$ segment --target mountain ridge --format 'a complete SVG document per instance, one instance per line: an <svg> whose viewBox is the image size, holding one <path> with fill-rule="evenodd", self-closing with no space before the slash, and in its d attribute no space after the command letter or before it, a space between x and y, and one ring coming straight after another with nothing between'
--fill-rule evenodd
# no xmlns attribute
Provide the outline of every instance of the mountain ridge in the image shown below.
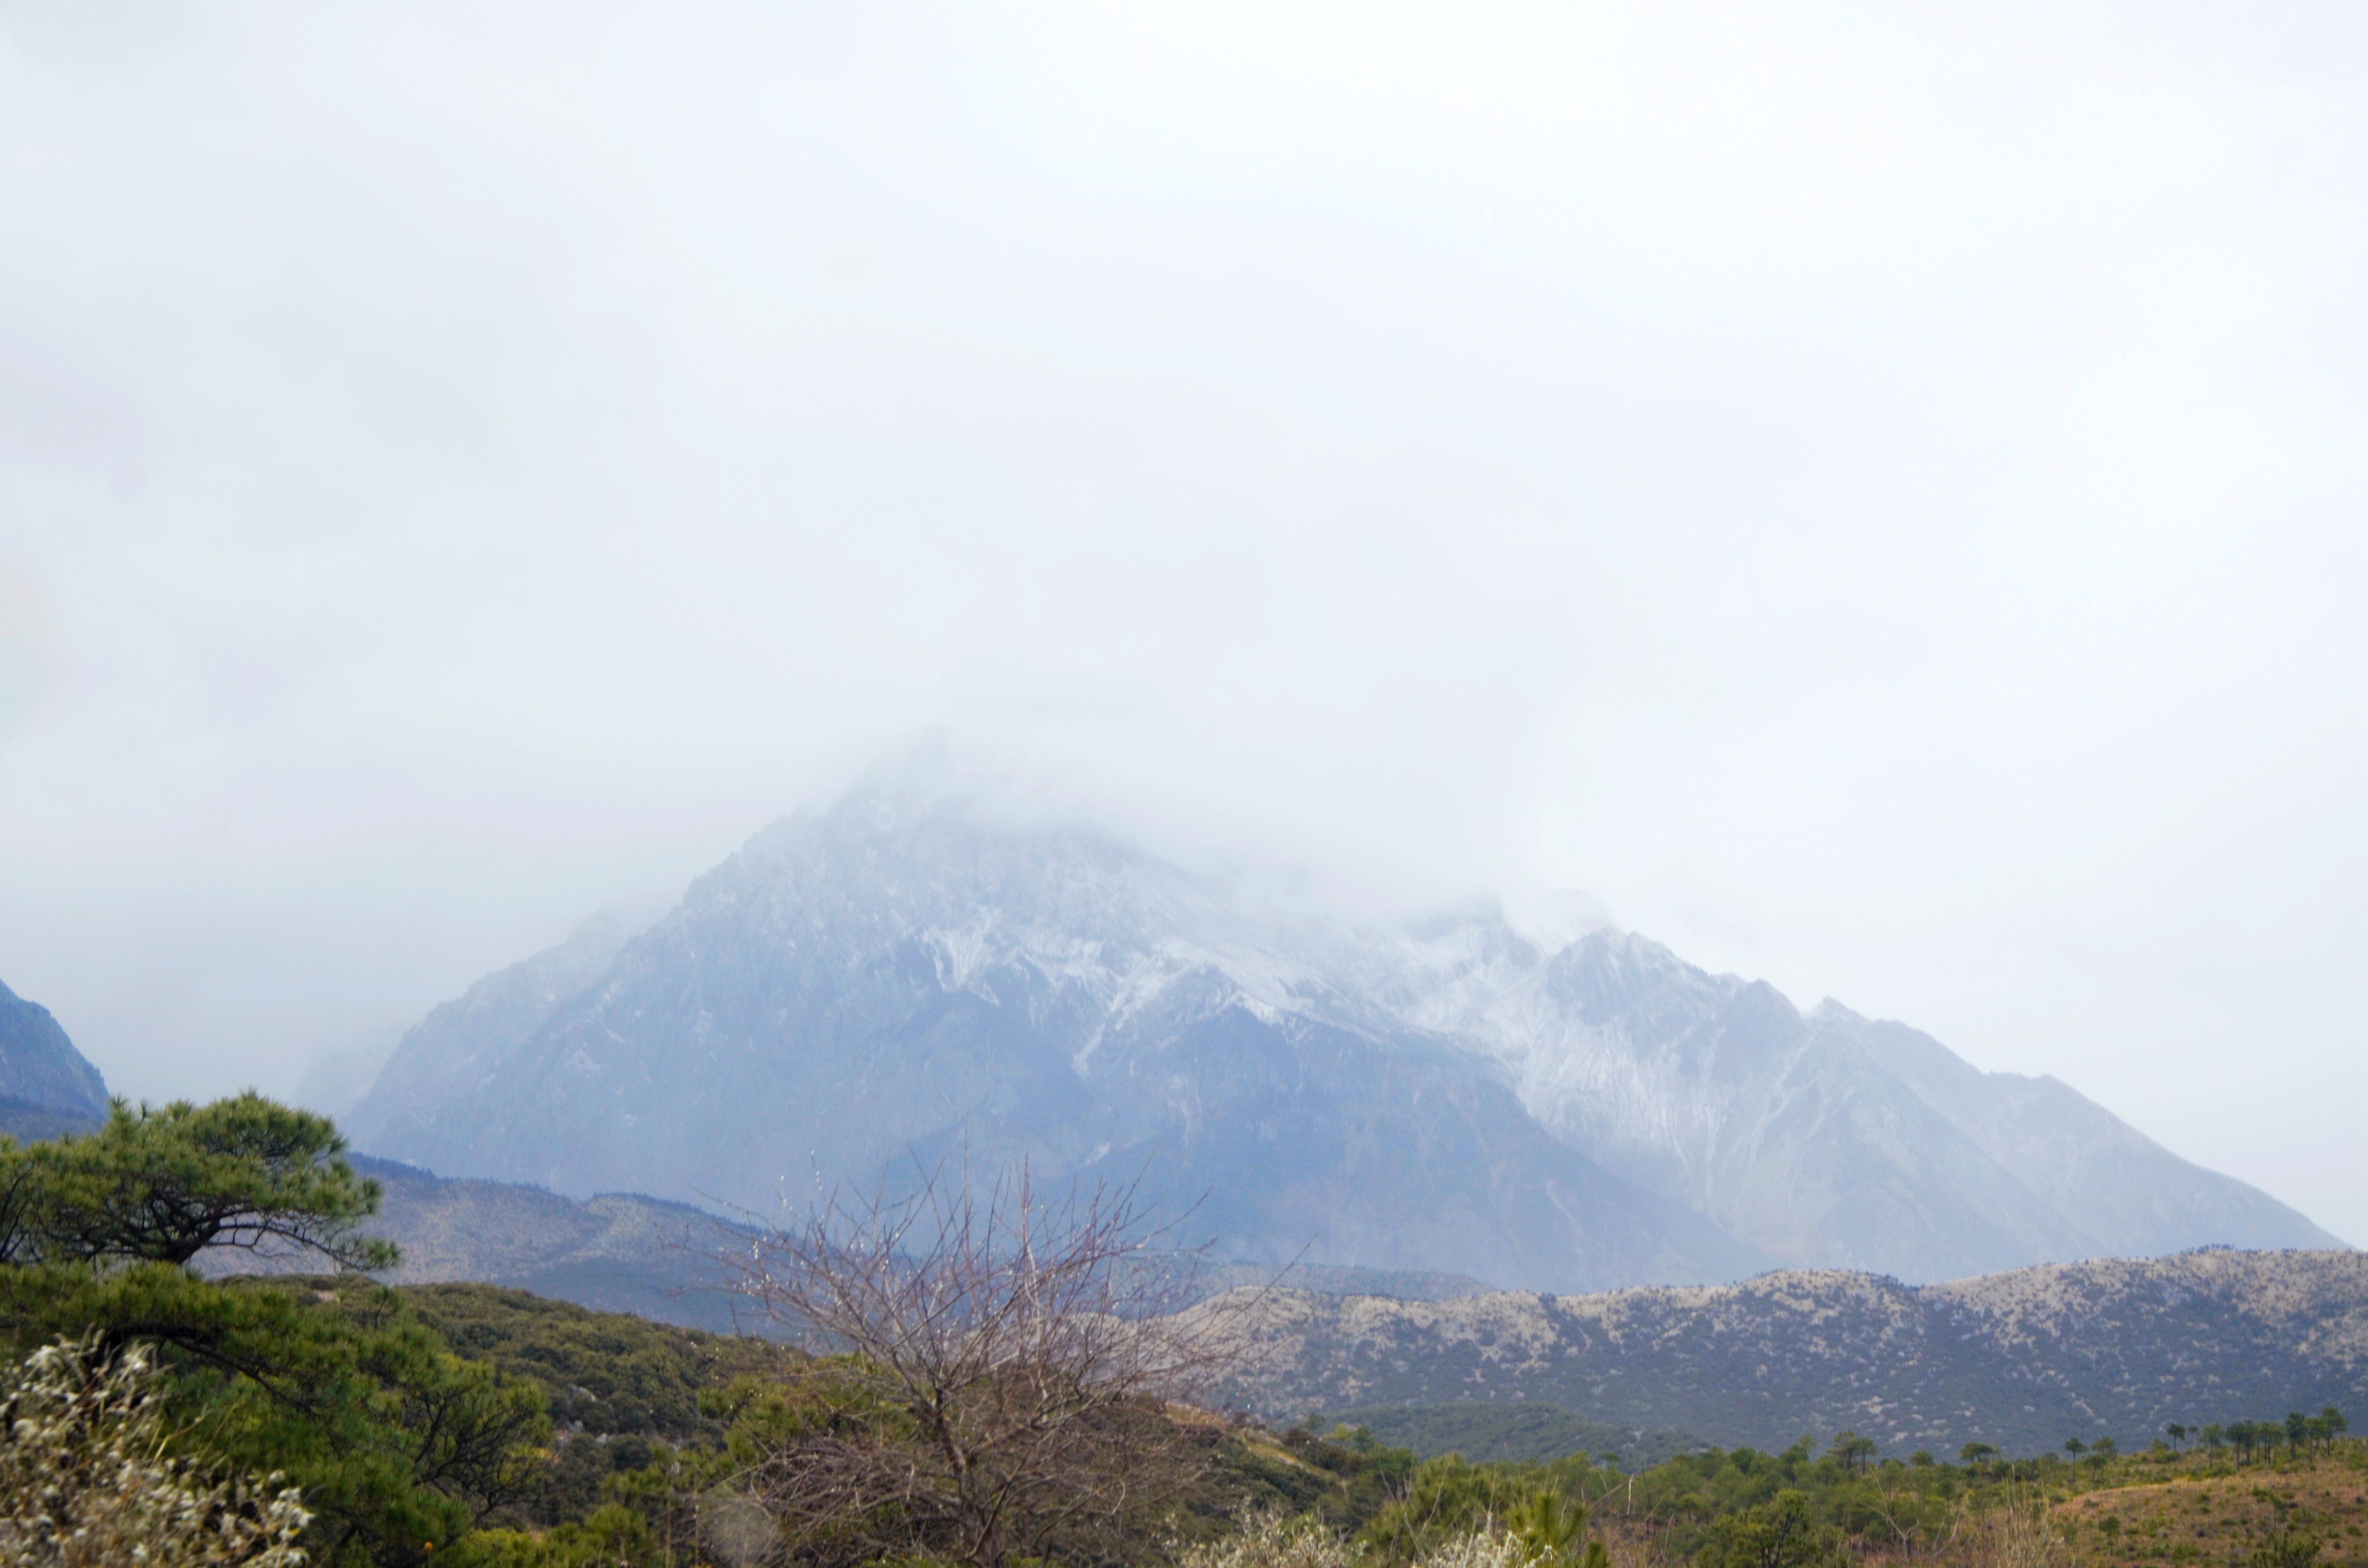
<svg viewBox="0 0 2368 1568"><path fill-rule="evenodd" d="M2203 1242L2320 1246L2335 1240L2265 1194L2187 1164L2066 1088L1978 1072L1927 1036L1826 1004L1805 1016L1766 983L1707 974L1642 936L1598 927L1550 953L1486 908L1368 931L1254 917L1181 869L1082 826L1002 822L947 797L877 785L772 824L697 881L666 916L637 934L577 937L484 981L409 1033L352 1121L363 1147L448 1173L536 1182L567 1193L637 1186L673 1199L759 1206L811 1183L875 1182L900 1161L1029 1162L1045 1175L1135 1182L1247 1256L1456 1273L1550 1290L1739 1278L1778 1263L1823 1264L1937 1279L2055 1258L2169 1251Z"/></svg>
<svg viewBox="0 0 2368 1568"><path fill-rule="evenodd" d="M49 1009L21 997L0 983L0 1131L28 1140L80 1130L104 1120L108 1114L109 1097L101 1074L75 1047Z"/></svg>
<svg viewBox="0 0 2368 1568"><path fill-rule="evenodd" d="M1784 1270L1724 1287L1641 1288L1575 1297L1509 1291L1435 1302L1329 1297L1296 1290L1239 1291L1196 1308L1244 1349L1247 1365L1224 1392L1246 1408L1274 1417L1359 1406L1539 1402L1629 1429L1676 1428L1721 1445L1781 1449L1804 1434L1856 1428L1896 1455L1984 1440L2012 1454L2050 1451L2070 1436L2141 1446L2173 1419L2192 1426L2333 1404L2356 1410L2368 1395L2368 1254L2349 1249L2260 1253L2213 1247L2166 1258L2052 1264L1923 1286L1846 1270Z"/></svg>
<svg viewBox="0 0 2368 1568"><path fill-rule="evenodd" d="M1787 1268L1727 1286L1643 1288L1564 1296L1486 1290L1465 1278L1298 1266L1284 1273L1237 1262L1200 1268L1186 1312L1247 1352L1239 1372L1212 1399L1279 1421L1323 1411L1425 1413L1433 1426L1462 1410L1527 1411L1640 1433L1779 1449L1810 1430L1821 1441L1845 1426L1870 1435L1893 1455L1985 1440L2011 1453L2048 1452L2071 1435L2140 1446L2172 1419L2191 1426L2333 1405L2356 1410L2368 1395L2368 1252L2250 1252L2211 1247L2162 1258L2051 1264L1921 1286L1853 1271ZM692 1207L623 1192L575 1199L540 1189L432 1174L363 1157L359 1167L385 1186L385 1210L368 1228L404 1248L394 1283L493 1282L594 1307L724 1331L766 1327L714 1267L746 1229ZM229 1270L317 1268L316 1258L262 1259L242 1251L222 1261Z"/></svg>

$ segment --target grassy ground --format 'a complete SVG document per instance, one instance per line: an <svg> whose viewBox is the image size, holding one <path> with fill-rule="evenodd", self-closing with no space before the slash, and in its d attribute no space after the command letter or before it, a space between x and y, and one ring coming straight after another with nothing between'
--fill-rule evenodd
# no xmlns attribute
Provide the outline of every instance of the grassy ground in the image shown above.
<svg viewBox="0 0 2368 1568"><path fill-rule="evenodd" d="M1846 1557L1869 1565L1941 1563L1987 1568L2368 1568L2368 1442L2352 1437L2304 1453L2265 1452L2246 1465L2221 1455L2157 1451L2067 1462L2056 1457L1986 1466L1874 1464L1848 1469L1826 1460L1701 1452L1630 1476L1544 1466L1534 1473L1565 1475L1592 1504L1594 1528L1611 1548L1616 1568L1672 1568L1694 1561L1718 1534L1721 1521L1766 1505L1780 1488L1800 1491Z"/></svg>
<svg viewBox="0 0 2368 1568"><path fill-rule="evenodd" d="M2174 1479L2107 1485L2057 1501L2049 1511L2051 1524L2078 1568L2138 1568L2151 1564L2244 1565L2270 1542L2284 1540L2291 1550L2316 1541L2316 1553L2294 1561L2329 1564L2368 1564L2368 1449L2355 1441L2317 1458L2235 1469L2188 1460Z"/></svg>

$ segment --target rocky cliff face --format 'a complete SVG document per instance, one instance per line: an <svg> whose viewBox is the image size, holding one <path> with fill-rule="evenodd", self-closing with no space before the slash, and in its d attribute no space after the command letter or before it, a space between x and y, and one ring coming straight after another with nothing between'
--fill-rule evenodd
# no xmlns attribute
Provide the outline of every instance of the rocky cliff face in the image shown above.
<svg viewBox="0 0 2368 1568"><path fill-rule="evenodd" d="M0 1117L7 1124L0 1129L20 1137L51 1136L106 1119L108 1107L107 1089L98 1070L79 1053L48 1009L23 999L0 983Z"/></svg>
<svg viewBox="0 0 2368 1568"><path fill-rule="evenodd" d="M696 883L676 910L641 934L594 933L487 980L414 1029L352 1122L364 1147L446 1173L541 1183L567 1194L624 1188L763 1211L828 1184L960 1159L978 1172L1026 1159L1040 1175L1133 1182L1232 1256L1456 1273L1554 1290L1737 1278L1780 1262L1843 1265L1929 1279L2054 1258L2202 1244L2324 1244L2332 1240L2260 1193L2180 1162L2058 1084L1978 1074L1927 1038L1827 1006L1805 1017L1768 985L1702 973L1645 938L1603 929L1548 951L1485 910L1378 934L1254 920L1180 869L1086 830L1000 823L954 802L881 789L776 825Z"/></svg>

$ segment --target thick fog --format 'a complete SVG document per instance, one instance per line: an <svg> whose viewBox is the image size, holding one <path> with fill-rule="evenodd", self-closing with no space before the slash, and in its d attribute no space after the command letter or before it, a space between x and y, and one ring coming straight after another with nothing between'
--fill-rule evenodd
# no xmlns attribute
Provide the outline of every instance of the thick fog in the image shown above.
<svg viewBox="0 0 2368 1568"><path fill-rule="evenodd" d="M2368 397L2368 13L2353 6L1440 5L120 6L0 6L0 981L51 1006L119 1090L154 1096L294 1086L609 903L662 898L775 815L936 734L957 763L1209 864L1268 869L1357 915L1575 887L1696 961L1926 1027L1984 1067L2055 1073L2164 1141L2368 1243L2362 819Z"/></svg>

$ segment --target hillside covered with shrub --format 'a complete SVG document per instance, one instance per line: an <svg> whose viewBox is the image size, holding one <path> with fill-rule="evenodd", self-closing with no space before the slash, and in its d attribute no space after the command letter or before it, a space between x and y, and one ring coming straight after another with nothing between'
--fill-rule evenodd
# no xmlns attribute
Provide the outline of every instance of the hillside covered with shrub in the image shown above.
<svg viewBox="0 0 2368 1568"><path fill-rule="evenodd" d="M2361 1562L2368 1457L2336 1406L2105 1432L2082 1423L2038 1451L1978 1439L1891 1455L1871 1424L1832 1423L1804 1402L1786 1443L1725 1448L1535 1403L1382 1408L1288 1426L1226 1412L1225 1392L1256 1369L1243 1346L1292 1352L1273 1310L1316 1321L1301 1292L1231 1291L1164 1312L1175 1281L1144 1264L1148 1217L1108 1194L1048 1202L1022 1189L928 1188L905 1199L835 1207L713 1261L770 1336L722 1334L467 1282L380 1284L397 1250L368 1228L384 1196L326 1120L250 1095L201 1107L126 1108L89 1135L0 1149L0 1314L13 1363L0 1462L0 1540L24 1562L309 1563L350 1568L924 1564L1064 1568L1839 1568L1852 1562L1934 1560L1975 1568L2130 1568L2195 1562L2284 1568ZM1536 1363L1555 1342L1507 1331L1591 1320L1567 1305L1488 1296L1344 1303L1326 1312L1461 1328L1476 1365L1496 1377ZM2089 1315L2103 1328L2151 1321L2082 1276L1940 1288L1937 1296L2055 1353ZM2330 1366L2350 1343L2323 1264L2211 1256L2172 1262L2194 1281L2237 1279L2251 1266L2280 1284L2252 1319L2314 1325ZM2190 1345L2203 1387L2253 1374ZM1810 1321L1844 1353L1863 1327L1832 1312ZM245 1256L275 1259L273 1272L223 1274Z"/></svg>

